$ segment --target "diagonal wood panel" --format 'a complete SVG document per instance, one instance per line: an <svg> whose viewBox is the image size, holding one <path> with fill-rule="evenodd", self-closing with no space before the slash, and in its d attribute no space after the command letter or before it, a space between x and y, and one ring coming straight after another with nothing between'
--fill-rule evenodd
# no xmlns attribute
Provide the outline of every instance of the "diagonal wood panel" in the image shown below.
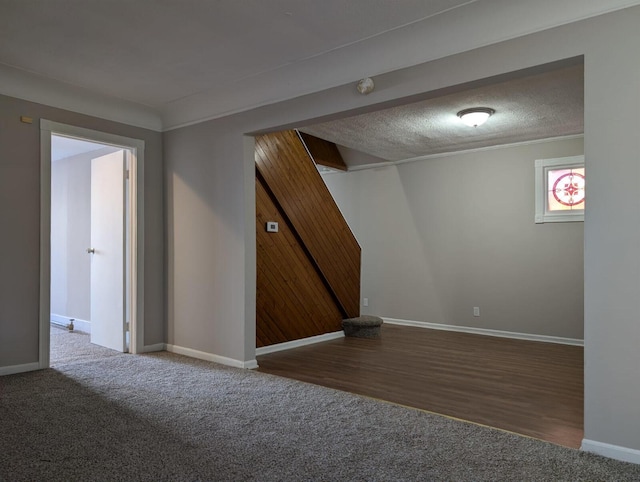
<svg viewBox="0 0 640 482"><path fill-rule="evenodd" d="M344 171L347 171L347 167L336 145L336 144L302 132L298 133L308 152L316 164Z"/></svg>
<svg viewBox="0 0 640 482"><path fill-rule="evenodd" d="M324 279L339 304L344 317L354 317L359 315L360 280L360 247L316 169L298 135L293 131L285 131L256 137L256 166L260 175L277 201L281 210L290 222L292 228L301 241L315 266Z"/></svg>
<svg viewBox="0 0 640 482"><path fill-rule="evenodd" d="M259 175L256 179L256 223L257 269L256 346L260 347L341 330L342 314L335 300L312 263L301 244L274 202ZM279 225L279 233L268 233L265 228L267 221L276 221Z"/></svg>

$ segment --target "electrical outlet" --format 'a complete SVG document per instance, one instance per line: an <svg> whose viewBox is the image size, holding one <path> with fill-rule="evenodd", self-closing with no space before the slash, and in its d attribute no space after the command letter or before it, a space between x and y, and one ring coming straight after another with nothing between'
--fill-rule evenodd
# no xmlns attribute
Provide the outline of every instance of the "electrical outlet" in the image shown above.
<svg viewBox="0 0 640 482"><path fill-rule="evenodd" d="M367 298L363 298L363 305L364 307L368 307L369 303L369 299Z"/></svg>
<svg viewBox="0 0 640 482"><path fill-rule="evenodd" d="M479 317L480 315L480 308L478 307L473 307L473 316L475 317Z"/></svg>

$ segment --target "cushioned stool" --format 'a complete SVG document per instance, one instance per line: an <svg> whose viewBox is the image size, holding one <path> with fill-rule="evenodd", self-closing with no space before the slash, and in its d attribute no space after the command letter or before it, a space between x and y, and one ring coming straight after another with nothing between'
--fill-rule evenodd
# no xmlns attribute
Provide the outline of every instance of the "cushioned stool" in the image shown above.
<svg viewBox="0 0 640 482"><path fill-rule="evenodd" d="M365 338L380 338L380 327L383 322L382 318L375 316L365 315L355 318L345 319L342 321L342 325L345 335L345 336Z"/></svg>

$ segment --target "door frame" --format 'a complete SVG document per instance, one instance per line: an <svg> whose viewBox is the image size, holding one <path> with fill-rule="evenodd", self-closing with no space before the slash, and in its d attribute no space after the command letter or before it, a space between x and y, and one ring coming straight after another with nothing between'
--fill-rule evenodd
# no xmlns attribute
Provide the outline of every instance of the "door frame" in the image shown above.
<svg viewBox="0 0 640 482"><path fill-rule="evenodd" d="M129 352L135 354L144 352L144 177L144 141L103 132L41 119L40 124L40 152L41 156L40 175L40 286L39 309L39 357L38 364L40 369L50 367L50 336L51 236L51 135L60 135L124 148L130 150L129 183L130 194L129 207L129 221L130 237L129 244L130 260L129 289L130 301L129 312L130 320L129 331L130 335Z"/></svg>

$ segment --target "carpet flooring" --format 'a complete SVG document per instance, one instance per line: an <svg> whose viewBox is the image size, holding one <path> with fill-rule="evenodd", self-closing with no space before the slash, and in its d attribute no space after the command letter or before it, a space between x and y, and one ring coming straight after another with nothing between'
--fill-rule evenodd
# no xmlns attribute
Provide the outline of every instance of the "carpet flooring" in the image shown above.
<svg viewBox="0 0 640 482"><path fill-rule="evenodd" d="M257 372L226 367L165 352L143 355L118 354L97 349L93 358L58 356L55 369L0 377L0 481L306 481L402 481L431 480L626 481L640 480L640 467L540 441L359 396ZM87 335L69 333L52 336L52 343L77 342Z"/></svg>
<svg viewBox="0 0 640 482"><path fill-rule="evenodd" d="M55 368L72 363L84 362L121 355L119 352L90 343L90 336L86 333L75 331L72 332L52 326L51 331L50 358L50 367Z"/></svg>

